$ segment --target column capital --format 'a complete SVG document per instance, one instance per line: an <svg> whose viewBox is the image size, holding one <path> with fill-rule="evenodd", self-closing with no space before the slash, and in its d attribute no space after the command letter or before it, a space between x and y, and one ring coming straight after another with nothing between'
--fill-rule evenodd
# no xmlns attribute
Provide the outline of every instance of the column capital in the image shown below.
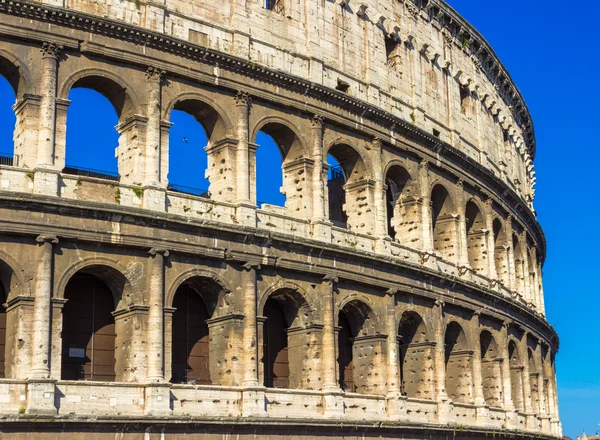
<svg viewBox="0 0 600 440"><path fill-rule="evenodd" d="M464 187L464 179L461 178L460 177L456 183L456 187L459 189L463 189Z"/></svg>
<svg viewBox="0 0 600 440"><path fill-rule="evenodd" d="M512 323L512 320L505 320L503 321L502 322L502 326L504 329L508 329Z"/></svg>
<svg viewBox="0 0 600 440"><path fill-rule="evenodd" d="M43 58L52 58L57 60L59 58L60 54L63 49L63 46L52 42L44 42L40 50L41 50Z"/></svg>
<svg viewBox="0 0 600 440"><path fill-rule="evenodd" d="M259 263L253 262L248 261L242 265L242 269L246 271L255 270L259 270L261 269L261 265Z"/></svg>
<svg viewBox="0 0 600 440"><path fill-rule="evenodd" d="M395 295L399 292L398 289L393 288L389 288L385 293L386 295L391 297L395 297Z"/></svg>
<svg viewBox="0 0 600 440"><path fill-rule="evenodd" d="M334 275L328 274L323 277L323 282L327 283L333 286L334 284L339 282L339 278L338 277Z"/></svg>
<svg viewBox="0 0 600 440"><path fill-rule="evenodd" d="M234 97L236 105L239 106L244 106L250 108L252 103L252 100L248 92L240 91L238 91L235 97Z"/></svg>
<svg viewBox="0 0 600 440"><path fill-rule="evenodd" d="M36 239L36 243L40 245L42 245L46 243L57 244L59 241L57 237L52 235L39 235Z"/></svg>
<svg viewBox="0 0 600 440"><path fill-rule="evenodd" d="M169 250L162 248L151 248L148 252L148 254L152 257L156 257L154 256L160 255L163 257L169 257L170 253Z"/></svg>
<svg viewBox="0 0 600 440"><path fill-rule="evenodd" d="M160 82L166 73L167 72L163 70L155 67L149 66L146 71L146 79L150 82Z"/></svg>
<svg viewBox="0 0 600 440"><path fill-rule="evenodd" d="M434 303L435 306L438 307L443 308L445 305L445 301L441 300L442 299L437 299Z"/></svg>
<svg viewBox="0 0 600 440"><path fill-rule="evenodd" d="M419 163L418 168L421 170L427 171L429 168L429 163L427 159L422 159Z"/></svg>
<svg viewBox="0 0 600 440"><path fill-rule="evenodd" d="M382 147L382 142L383 142L381 137L375 136L371 142L371 145L375 150L380 151ZM366 149L370 149L368 145Z"/></svg>
<svg viewBox="0 0 600 440"><path fill-rule="evenodd" d="M316 114L318 115L314 115L311 121L311 126L314 128L321 128L324 126L325 118L324 116L320 115Z"/></svg>

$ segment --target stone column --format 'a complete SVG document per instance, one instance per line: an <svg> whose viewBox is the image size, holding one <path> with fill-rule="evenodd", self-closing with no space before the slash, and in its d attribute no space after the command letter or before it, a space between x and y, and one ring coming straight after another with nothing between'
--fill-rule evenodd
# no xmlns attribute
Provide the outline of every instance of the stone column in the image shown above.
<svg viewBox="0 0 600 440"><path fill-rule="evenodd" d="M247 92L238 92L235 98L237 117L236 135L238 140L236 152L236 164L235 168L236 190L236 219L239 224L247 226L256 226L256 197L255 193L251 192L252 165L251 154L255 154L256 146L249 143L249 117L251 106L251 98Z"/></svg>
<svg viewBox="0 0 600 440"><path fill-rule="evenodd" d="M446 374L445 357L445 328L443 310L445 303L440 300L436 300L433 311L435 349L434 356L435 381L436 391L436 398L438 405L438 423L448 423L450 419L450 413L451 409L445 383Z"/></svg>
<svg viewBox="0 0 600 440"><path fill-rule="evenodd" d="M460 178L456 185L456 205L458 213L458 244L459 266L470 267L468 252L468 243L466 225L466 205L464 202L464 182Z"/></svg>
<svg viewBox="0 0 600 440"><path fill-rule="evenodd" d="M42 46L42 72L40 88L41 90L41 95L39 119L39 134L37 158L37 167L46 167L51 168L54 164L54 147L56 124L56 98L57 78L58 58L63 47L53 43L45 42Z"/></svg>
<svg viewBox="0 0 600 440"><path fill-rule="evenodd" d="M145 141L145 169L142 181L144 186L143 205L146 209L151 209L161 211L166 210L166 182L161 182L161 169L162 165L161 146L161 83L165 72L153 67L149 67L146 72L146 95L147 99L146 104L146 115L147 119Z"/></svg>
<svg viewBox="0 0 600 440"><path fill-rule="evenodd" d="M473 370L473 397L475 405L480 406L485 406L486 404L483 391L482 366L481 359L480 326L480 312L476 311L471 320L472 338L473 348L472 346L473 354L473 360L472 364Z"/></svg>
<svg viewBox="0 0 600 440"><path fill-rule="evenodd" d="M493 222L493 218L492 201L489 197L485 202L485 218L486 228L488 232L487 237L487 243L488 267L488 278L493 279L497 279L501 278L498 275L495 260L496 260L495 255L496 250L494 229Z"/></svg>
<svg viewBox="0 0 600 440"><path fill-rule="evenodd" d="M58 176L59 170L55 170L55 163L56 115L56 95L58 62L62 46L47 42L42 44L42 71L40 88L41 92L38 132L37 153L33 186L35 194L58 196Z"/></svg>
<svg viewBox="0 0 600 440"><path fill-rule="evenodd" d="M237 203L241 203L250 204L255 201L250 201L250 187L249 178L250 174L249 159L249 116L251 104L251 99L248 93L239 91L235 97L235 102L237 114L237 126L236 128L238 141L236 163L237 195Z"/></svg>
<svg viewBox="0 0 600 440"><path fill-rule="evenodd" d="M512 215L508 215L505 225L508 249L508 260L509 282L509 286L507 286L511 291L515 291L517 288L516 272L515 263L515 256L513 242Z"/></svg>
<svg viewBox="0 0 600 440"><path fill-rule="evenodd" d="M422 209L421 221L422 239L422 246L421 250L425 252L433 252L432 219L431 192L429 181L428 168L429 170L428 162L424 160L420 162L418 174L419 180L420 193L423 200L421 209Z"/></svg>
<svg viewBox="0 0 600 440"><path fill-rule="evenodd" d="M59 243L57 237L53 236L41 236L36 237L36 241L40 247L37 263L37 267L35 277L35 298L33 314L33 344L32 357L31 378L40 379L45 379L49 377L50 373L50 345L51 323L51 306L53 282L53 261L54 257L53 244Z"/></svg>
<svg viewBox="0 0 600 440"><path fill-rule="evenodd" d="M393 420L397 420L401 412L405 414L405 408L401 401L399 369L399 364L398 327L396 317L396 302L395 298L398 291L395 289L389 289L386 293L386 322L387 344L387 391L386 396L388 412L388 416Z"/></svg>
<svg viewBox="0 0 600 440"><path fill-rule="evenodd" d="M508 329L509 323L505 321L502 326L499 344L500 357L502 358L502 363L501 367L503 392L504 396L504 408L507 412L515 410L514 404L512 400L511 378L510 367L510 361L508 351Z"/></svg>
<svg viewBox="0 0 600 440"><path fill-rule="evenodd" d="M324 117L319 115L315 115L312 120L312 158L314 162L312 173L312 196L313 216L312 220L313 230L312 229L313 238L331 243L331 223L328 219L327 210L327 185L326 183L327 175L324 171L325 167L329 167L324 162L323 141Z"/></svg>
<svg viewBox="0 0 600 440"><path fill-rule="evenodd" d="M543 281L542 266L540 262L537 267L538 276L539 290L538 292L539 298L538 312L545 316L545 301L544 296Z"/></svg>
<svg viewBox="0 0 600 440"><path fill-rule="evenodd" d="M148 326L148 360L146 382L164 382L164 280L165 260L169 255L169 251L165 249L153 248L149 252L150 257L149 266L149 283L148 287L149 297Z"/></svg>
<svg viewBox="0 0 600 440"><path fill-rule="evenodd" d="M378 137L373 139L371 144L373 163L374 193L374 209L375 215L374 234L377 239L380 239L388 235L386 228L386 205L384 183L385 176L383 175L382 152L382 140Z"/></svg>
<svg viewBox="0 0 600 440"><path fill-rule="evenodd" d="M258 360L259 352L258 348L257 319L257 290L256 286L257 272L260 268L259 264L248 262L242 266L242 278L244 321L243 326L243 354L243 376L242 385L244 388L243 392L242 411L244 415L257 416L266 415L264 391L264 387L259 382Z"/></svg>
<svg viewBox="0 0 600 440"><path fill-rule="evenodd" d="M322 369L324 400L324 415L328 417L338 417L343 415L343 402L337 376L337 365L336 354L337 356L334 300L336 287L339 278L332 275L325 276L321 285L321 293L323 313L322 357Z"/></svg>

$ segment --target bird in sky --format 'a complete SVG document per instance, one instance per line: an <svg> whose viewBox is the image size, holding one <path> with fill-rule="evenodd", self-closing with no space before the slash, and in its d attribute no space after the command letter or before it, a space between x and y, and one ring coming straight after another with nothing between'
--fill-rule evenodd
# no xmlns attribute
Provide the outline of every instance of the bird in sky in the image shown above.
<svg viewBox="0 0 600 440"><path fill-rule="evenodd" d="M188 140L188 138L187 137L183 137L183 141L187 144L189 143Z"/></svg>

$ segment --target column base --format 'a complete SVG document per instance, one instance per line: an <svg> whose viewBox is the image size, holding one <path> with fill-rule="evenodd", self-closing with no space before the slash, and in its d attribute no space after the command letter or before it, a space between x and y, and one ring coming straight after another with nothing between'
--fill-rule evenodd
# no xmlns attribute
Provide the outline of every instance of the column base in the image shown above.
<svg viewBox="0 0 600 440"><path fill-rule="evenodd" d="M477 407L476 408L476 415L477 419L485 423L489 418L489 408L485 403L481 404L476 401L475 403Z"/></svg>
<svg viewBox="0 0 600 440"><path fill-rule="evenodd" d="M145 389L144 401L145 405L144 410L145 415L154 416L167 416L172 415L170 392L171 383L154 383L146 386Z"/></svg>
<svg viewBox="0 0 600 440"><path fill-rule="evenodd" d="M331 233L332 223L327 220L321 219L319 220L315 220L311 222L312 230L312 237L316 240L322 241L324 242L331 243L332 234Z"/></svg>
<svg viewBox="0 0 600 440"><path fill-rule="evenodd" d="M247 202L243 202L237 204L235 208L235 214L236 220L239 225L254 227L255 228L257 224L256 221L256 213L257 207Z"/></svg>
<svg viewBox="0 0 600 440"><path fill-rule="evenodd" d="M55 402L55 387L56 381L51 379L32 379L27 381L27 401L26 414L41 415L57 415L57 408Z"/></svg>
<svg viewBox="0 0 600 440"><path fill-rule="evenodd" d="M56 197L59 195L59 183L58 185L60 171L54 169L44 168L36 168L33 172L33 193L35 194Z"/></svg>
<svg viewBox="0 0 600 440"><path fill-rule="evenodd" d="M251 387L242 389L242 415L246 417L267 417L268 415L266 410L265 391L265 387Z"/></svg>
<svg viewBox="0 0 600 440"><path fill-rule="evenodd" d="M336 388L337 389L325 391L323 398L323 406L324 416L328 418L332 418L336 419L343 418L345 413L345 406L343 396L341 390Z"/></svg>
<svg viewBox="0 0 600 440"><path fill-rule="evenodd" d="M153 186L144 186L143 189L143 197L142 204L143 208L155 211L164 212L166 211L166 189Z"/></svg>
<svg viewBox="0 0 600 440"><path fill-rule="evenodd" d="M447 396L445 401L438 401L438 423L443 424L448 424L451 420L454 409L453 401L447 400Z"/></svg>
<svg viewBox="0 0 600 440"><path fill-rule="evenodd" d="M403 421L408 419L406 404L407 398L399 393L391 393L386 396L387 414L391 421Z"/></svg>

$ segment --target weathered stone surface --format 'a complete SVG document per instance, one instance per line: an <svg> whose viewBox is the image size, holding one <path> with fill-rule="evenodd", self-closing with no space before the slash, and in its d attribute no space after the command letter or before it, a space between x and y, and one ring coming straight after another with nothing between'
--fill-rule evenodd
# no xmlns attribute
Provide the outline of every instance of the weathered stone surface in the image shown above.
<svg viewBox="0 0 600 440"><path fill-rule="evenodd" d="M6 303L4 378L0 380L2 439L54 438L59 429L68 440L113 435L124 439L309 438L435 438L525 434L531 438L560 436L554 364L559 339L545 319L541 274L546 242L533 212L533 127L520 94L485 41L444 3L382 0L361 3L277 0L267 9L259 0L150 2L28 1L0 5L0 71L17 93L13 165L0 165L0 296ZM118 178L76 175L65 167L67 98L72 87L91 87L108 97L118 113ZM170 114L173 108L191 113L207 131L209 197L171 191L168 180ZM258 131L271 135L281 149L285 207L256 204L256 155ZM329 172L328 153L337 159L341 168Z"/></svg>

